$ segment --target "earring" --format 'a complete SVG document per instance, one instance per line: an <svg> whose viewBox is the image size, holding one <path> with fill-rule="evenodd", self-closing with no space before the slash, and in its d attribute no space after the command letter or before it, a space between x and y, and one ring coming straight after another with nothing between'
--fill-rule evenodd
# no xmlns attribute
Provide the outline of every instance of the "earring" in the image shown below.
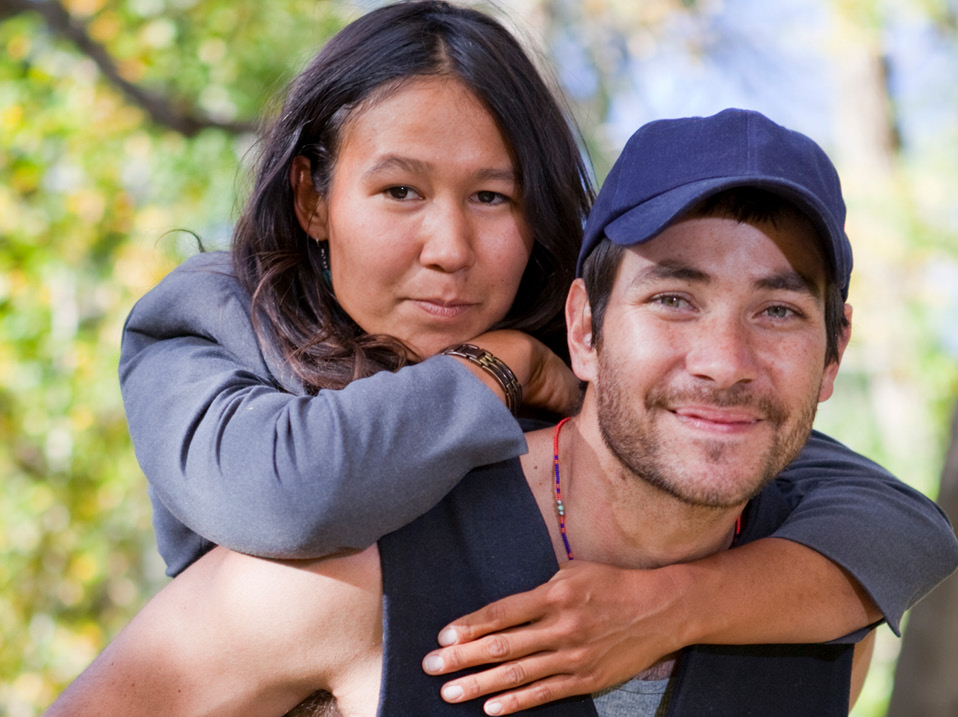
<svg viewBox="0 0 958 717"><path fill-rule="evenodd" d="M330 290L332 291L332 284L329 251L328 241L324 240L316 240L320 253L321 267L323 279Z"/></svg>

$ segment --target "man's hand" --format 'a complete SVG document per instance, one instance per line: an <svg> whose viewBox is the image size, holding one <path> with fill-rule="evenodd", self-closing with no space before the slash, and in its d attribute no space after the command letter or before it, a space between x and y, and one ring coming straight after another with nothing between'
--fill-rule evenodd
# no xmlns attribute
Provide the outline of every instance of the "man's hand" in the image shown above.
<svg viewBox="0 0 958 717"><path fill-rule="evenodd" d="M549 582L533 590L499 600L450 624L440 633L439 643L446 646L427 655L422 666L428 674L441 675L480 665L500 663L483 671L445 683L441 694L447 702L460 702L507 690L484 703L486 715L505 715L570 696L586 694L624 682L681 646L674 617L666 620L665 613L678 608L678 591L667 569L644 571L622 569L578 560L564 565Z"/></svg>

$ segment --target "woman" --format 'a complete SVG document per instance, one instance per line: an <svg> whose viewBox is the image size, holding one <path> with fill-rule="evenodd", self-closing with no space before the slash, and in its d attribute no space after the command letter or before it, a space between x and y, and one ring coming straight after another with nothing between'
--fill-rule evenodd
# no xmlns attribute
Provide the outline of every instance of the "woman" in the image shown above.
<svg viewBox="0 0 958 717"><path fill-rule="evenodd" d="M175 575L215 545L275 558L311 558L343 549L361 549L430 508L469 468L518 455L524 448L521 432L501 403L516 398L509 367L532 406L563 413L574 400L574 383L553 352L561 343L561 309L591 192L569 125L529 60L507 32L483 14L435 2L413 2L375 10L338 34L294 82L280 116L266 135L255 187L235 233L231 261L213 254L189 261L136 306L126 328L120 377L137 454L151 483L160 549ZM442 692L452 702L510 689L496 698L501 715L546 701L536 688L549 683L548 699L597 691L638 672L678 646L702 642L806 642L837 638L885 617L891 622L953 567L953 534L933 506L839 445L818 438L814 453L788 470L798 506L778 535L811 545L772 538L671 571L625 571L582 563L561 571L544 587L456 623L439 638L448 648L426 664L437 675L488 661L511 661L523 669L525 686L517 685L513 669L453 680ZM128 687L125 659L178 618L165 590L149 611L58 703L65 712L82 713L85 697L102 710L116 676ZM239 686L206 671L191 693L188 672L173 687L141 677L131 697L147 710L160 698L171 711L196 712L200 700L225 692L239 714L250 709ZM196 565L208 575L251 558L224 559L222 547ZM440 352L466 341L488 351L478 362ZM299 685L276 703L286 710L323 683ZM184 581L187 606L207 600L200 585ZM482 635L529 622L507 633L507 650ZM600 595L600 604L579 608L584 590ZM832 540L834 524L850 525L847 538ZM524 656L553 652L532 669ZM861 557L877 550L883 556L878 566ZM885 516L879 530L870 525L875 514Z"/></svg>

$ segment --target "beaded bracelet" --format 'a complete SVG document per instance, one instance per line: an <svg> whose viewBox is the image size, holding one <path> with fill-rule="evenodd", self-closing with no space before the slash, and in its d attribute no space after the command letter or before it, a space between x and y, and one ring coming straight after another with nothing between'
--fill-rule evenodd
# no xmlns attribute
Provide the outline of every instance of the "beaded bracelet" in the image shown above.
<svg viewBox="0 0 958 717"><path fill-rule="evenodd" d="M493 377L505 394L507 408L516 416L522 401L522 388L515 375L508 365L488 351L473 344L463 343L445 349L440 353L466 359L470 362L477 365Z"/></svg>

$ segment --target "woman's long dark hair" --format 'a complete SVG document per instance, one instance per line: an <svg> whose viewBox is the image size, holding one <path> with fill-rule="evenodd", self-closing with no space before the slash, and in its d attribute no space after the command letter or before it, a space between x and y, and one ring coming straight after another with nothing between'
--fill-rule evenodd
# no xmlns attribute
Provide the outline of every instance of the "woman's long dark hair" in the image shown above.
<svg viewBox="0 0 958 717"><path fill-rule="evenodd" d="M527 331L563 354L565 341L562 306L573 276L583 220L595 196L569 121L521 46L505 28L485 14L437 0L392 4L364 15L335 35L291 84L279 116L263 136L254 188L233 236L233 261L237 276L253 297L253 315L260 332L265 322L292 369L309 391L338 387L382 369L395 369L416 358L394 337L366 335L340 308L323 279L320 246L306 235L295 217L289 172L293 159L300 154L309 158L314 186L321 193L327 191L339 147L341 130L351 111L376 94L411 78L440 75L454 77L471 89L495 119L511 150L519 178L524 217L535 242L513 306L498 327Z"/></svg>

